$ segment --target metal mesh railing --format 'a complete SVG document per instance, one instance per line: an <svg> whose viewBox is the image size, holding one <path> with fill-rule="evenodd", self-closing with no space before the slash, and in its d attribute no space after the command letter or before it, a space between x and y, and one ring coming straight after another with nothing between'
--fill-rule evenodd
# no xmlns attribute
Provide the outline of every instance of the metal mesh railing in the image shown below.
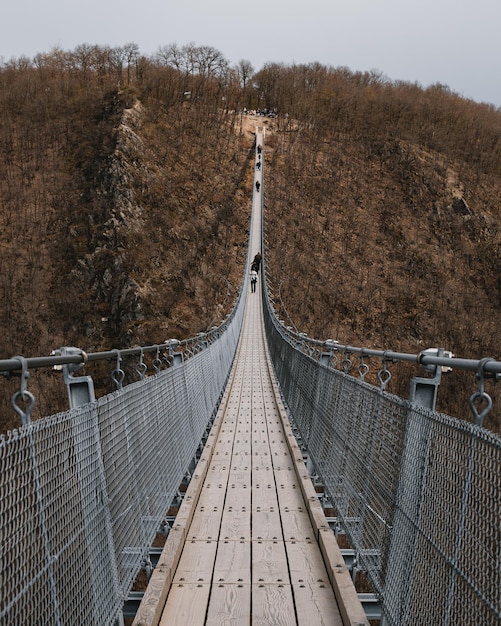
<svg viewBox="0 0 501 626"><path fill-rule="evenodd" d="M12 626L91 624L98 626L114 624L137 574L176 494L180 483L215 412L232 364L242 323L245 299L241 299L220 337L190 358L84 406L30 423L0 438L0 624Z"/></svg>
<svg viewBox="0 0 501 626"><path fill-rule="evenodd" d="M422 408L324 364L295 346L267 304L265 312L265 325L272 359L285 401L357 556L360 568L365 570L381 602L386 624L393 626L415 625L498 625L501 617L501 439L482 427Z"/></svg>

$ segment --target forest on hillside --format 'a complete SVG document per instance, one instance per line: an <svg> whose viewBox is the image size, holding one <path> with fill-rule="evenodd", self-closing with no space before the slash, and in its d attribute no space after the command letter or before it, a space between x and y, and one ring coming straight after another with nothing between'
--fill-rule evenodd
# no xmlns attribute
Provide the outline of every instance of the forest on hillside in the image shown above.
<svg viewBox="0 0 501 626"><path fill-rule="evenodd" d="M501 111L461 98L442 84L425 89L416 84L390 82L382 75L326 66L267 64L257 73L247 60L232 68L219 51L208 46L163 46L154 57L144 57L134 43L118 48L83 45L72 51L54 50L31 59L15 59L0 66L0 189L1 311L0 357L44 355L63 345L77 345L88 352L163 342L170 337L187 338L218 324L230 310L239 289L245 262L253 171L253 136L243 110L277 110L277 118L258 118L266 126L265 195L266 260L271 289L289 323L310 336L381 349L414 352L437 345L465 358L501 357L501 340L497 331L501 301L501 215ZM440 410L469 420L468 398L475 390L474 375L456 373L445 376L439 394ZM29 380L36 399L37 417L67 407L60 373L36 371ZM17 425L9 399L19 381L1 380L0 431ZM410 376L421 372L405 371L392 379L391 391L407 397ZM486 425L498 431L501 412L494 382L487 385L496 402ZM109 372L92 372L101 393L109 389Z"/></svg>

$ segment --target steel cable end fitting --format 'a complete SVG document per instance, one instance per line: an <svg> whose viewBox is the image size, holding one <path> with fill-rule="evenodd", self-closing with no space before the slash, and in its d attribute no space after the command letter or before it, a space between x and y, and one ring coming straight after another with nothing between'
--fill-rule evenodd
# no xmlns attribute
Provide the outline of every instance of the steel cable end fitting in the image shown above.
<svg viewBox="0 0 501 626"><path fill-rule="evenodd" d="M23 426L30 422L30 416L35 403L35 399L33 394L27 390L27 380L29 377L27 358L21 356L11 357L20 362L21 368L21 385L20 391L14 393L11 400L12 407L21 418ZM19 400L28 404L25 409L21 408L18 403Z"/></svg>
<svg viewBox="0 0 501 626"><path fill-rule="evenodd" d="M380 385L380 389L384 391L392 376L390 371L387 368L387 350L383 352L382 361L382 368L378 371L377 375Z"/></svg>
<svg viewBox="0 0 501 626"><path fill-rule="evenodd" d="M359 358L359 362L358 371L360 380L364 381L364 379L366 375L369 371L369 366L364 360L364 354L365 350L363 347L360 352Z"/></svg>
<svg viewBox="0 0 501 626"><path fill-rule="evenodd" d="M485 417L490 411L492 407L492 399L489 394L485 392L485 379L486 375L485 368L486 364L495 359L488 357L479 361L476 377L478 381L478 390L469 398L469 405L473 415L475 424L481 426ZM479 408L485 404L484 408L479 413Z"/></svg>
<svg viewBox="0 0 501 626"><path fill-rule="evenodd" d="M116 365L115 369L111 372L111 377L116 386L116 390L121 390L123 386L123 382L125 378L125 373L121 367L121 363L122 359L120 350L117 349L113 351L116 353Z"/></svg>

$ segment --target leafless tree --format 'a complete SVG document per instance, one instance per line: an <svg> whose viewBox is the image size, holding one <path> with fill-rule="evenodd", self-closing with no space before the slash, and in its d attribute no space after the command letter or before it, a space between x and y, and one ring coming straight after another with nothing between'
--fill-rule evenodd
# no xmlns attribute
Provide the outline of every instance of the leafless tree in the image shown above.
<svg viewBox="0 0 501 626"><path fill-rule="evenodd" d="M247 86L248 82L254 74L254 68L250 61L241 59L238 63L237 70L240 81L241 86L244 91Z"/></svg>
<svg viewBox="0 0 501 626"><path fill-rule="evenodd" d="M136 79L137 77L137 65L139 57L139 46L134 43L129 43L124 45L122 49L125 61L127 65L127 84L129 85L131 81L131 68L134 67L136 68Z"/></svg>

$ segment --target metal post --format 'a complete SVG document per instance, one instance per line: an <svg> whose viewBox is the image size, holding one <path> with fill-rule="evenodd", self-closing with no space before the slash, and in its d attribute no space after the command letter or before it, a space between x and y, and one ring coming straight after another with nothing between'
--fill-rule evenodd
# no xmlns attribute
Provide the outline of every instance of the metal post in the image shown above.
<svg viewBox="0 0 501 626"><path fill-rule="evenodd" d="M73 347L63 347L52 353L61 356L69 356L78 355L82 356L83 363L71 363L60 366L63 372L64 381L67 387L70 409L73 409L88 403L95 402L95 396L93 379L89 376L76 377L72 374L83 367L87 359L87 355L83 350Z"/></svg>
<svg viewBox="0 0 501 626"><path fill-rule="evenodd" d="M331 364L331 360L333 356L336 349L336 346L339 342L335 340L329 339L324 342L324 347L328 350L321 353L320 362L325 365L330 366Z"/></svg>
<svg viewBox="0 0 501 626"><path fill-rule="evenodd" d="M410 401L415 404L435 410L438 389L441 379L442 372L450 370L450 368L432 365L423 365L424 370L433 374L433 378L415 377L411 379ZM429 348L420 353L417 362L421 364L420 360L422 356L452 357L452 353L446 351L442 348Z"/></svg>
<svg viewBox="0 0 501 626"><path fill-rule="evenodd" d="M183 359L184 359L182 351L175 350L180 346L179 340L175 339L170 339L166 342L168 346L168 362L170 367L174 367L183 363Z"/></svg>

